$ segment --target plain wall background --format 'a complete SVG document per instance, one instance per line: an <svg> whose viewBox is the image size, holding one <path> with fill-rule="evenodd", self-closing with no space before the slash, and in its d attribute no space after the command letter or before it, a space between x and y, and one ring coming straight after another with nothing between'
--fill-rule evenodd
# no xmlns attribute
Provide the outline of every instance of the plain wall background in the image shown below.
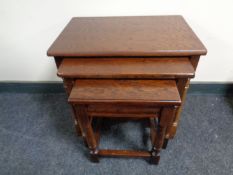
<svg viewBox="0 0 233 175"><path fill-rule="evenodd" d="M233 0L212 1L194 0L187 1L187 0L126 0L22 0L18 1L14 0L1 0L0 7L0 81L61 81L56 76L56 70L54 61L52 57L46 57L46 51L72 17L77 16L127 16L150 15L173 15L171 14L183 15L186 20L197 35L202 41L208 50L207 56L202 56L197 70L196 77L193 81L218 82L233 82Z"/></svg>

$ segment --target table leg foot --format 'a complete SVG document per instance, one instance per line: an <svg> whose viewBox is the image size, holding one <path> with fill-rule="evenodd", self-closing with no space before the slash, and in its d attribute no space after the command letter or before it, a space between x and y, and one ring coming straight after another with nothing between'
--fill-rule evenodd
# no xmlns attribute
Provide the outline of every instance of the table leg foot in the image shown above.
<svg viewBox="0 0 233 175"><path fill-rule="evenodd" d="M99 163L99 159L98 155L97 150L91 150L90 153L90 161L94 163Z"/></svg>
<svg viewBox="0 0 233 175"><path fill-rule="evenodd" d="M165 138L163 144L162 148L165 149L166 149L168 143L168 139Z"/></svg>
<svg viewBox="0 0 233 175"><path fill-rule="evenodd" d="M154 146L151 151L150 164L153 164L158 165L159 163L160 157L159 153L160 153L159 149L158 151Z"/></svg>
<svg viewBox="0 0 233 175"><path fill-rule="evenodd" d="M155 157L151 157L150 160L150 164L154 165L158 165L159 164L160 156L153 156Z"/></svg>

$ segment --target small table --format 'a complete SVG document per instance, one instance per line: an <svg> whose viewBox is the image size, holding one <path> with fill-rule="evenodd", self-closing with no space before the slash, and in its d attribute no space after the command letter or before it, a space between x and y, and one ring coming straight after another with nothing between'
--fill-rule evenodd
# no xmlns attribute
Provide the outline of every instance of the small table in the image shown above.
<svg viewBox="0 0 233 175"><path fill-rule="evenodd" d="M77 79L68 100L75 108L76 115L79 120L79 124L83 133L86 137L86 141L90 151L91 159L94 162L99 162L98 156L111 156L134 157L150 158L150 162L154 164L158 164L160 159L160 152L164 143L166 129L167 130L174 119L177 107L180 106L181 102L175 80L114 80L110 79L106 80L82 79ZM150 130L152 149L147 151L129 150L121 150L103 149L99 148L99 142L100 134L99 130L94 131L92 125L92 120L94 117L107 118L126 118L147 119L150 123Z"/></svg>
<svg viewBox="0 0 233 175"><path fill-rule="evenodd" d="M151 79L156 80L175 80L182 104L178 109L172 122L165 132L164 148L166 147L167 141L175 136L182 108L190 81L194 76L200 56L206 54L207 50L185 21L182 16L136 16L134 17L89 17L73 18L58 37L49 49L47 54L54 57L58 70L58 76L62 77L67 94L70 95L72 89L77 79L111 79L134 80L138 79L143 80ZM74 115L77 132L81 134L77 118Z"/></svg>

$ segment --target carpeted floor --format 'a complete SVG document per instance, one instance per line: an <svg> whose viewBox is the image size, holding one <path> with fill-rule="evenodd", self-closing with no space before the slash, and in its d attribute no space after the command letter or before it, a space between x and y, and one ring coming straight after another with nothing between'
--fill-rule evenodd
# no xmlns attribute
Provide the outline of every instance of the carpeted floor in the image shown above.
<svg viewBox="0 0 233 175"><path fill-rule="evenodd" d="M233 174L233 97L225 97L217 95L188 95L185 107L176 137L168 143L167 149L162 152L160 163L158 166L148 164L145 160L141 159L107 158L102 158L99 164L95 164L90 162L87 157L88 150L84 147L82 140L76 136L71 116L71 111L66 101L66 96L63 94L37 94L15 93L0 93L0 174L30 174L35 175L40 174L53 175L51 174L84 175L88 174L99 175L109 174L114 175L148 175L152 174L175 175L197 175L201 174L206 175L229 175ZM143 128L143 123L133 122L123 122L116 124L110 121L106 121L104 126L109 125L112 127L104 127L102 132L101 147L142 149L150 149L150 144L144 140L148 137L148 130Z"/></svg>

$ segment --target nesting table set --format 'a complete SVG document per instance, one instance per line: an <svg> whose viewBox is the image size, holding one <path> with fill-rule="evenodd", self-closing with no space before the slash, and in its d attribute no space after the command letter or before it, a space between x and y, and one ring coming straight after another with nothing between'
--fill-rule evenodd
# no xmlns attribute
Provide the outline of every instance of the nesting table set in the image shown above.
<svg viewBox="0 0 233 175"><path fill-rule="evenodd" d="M58 70L57 75L63 79L64 87L68 95L68 101L72 108L76 128L78 135L82 136L84 143L89 147L91 161L98 162L100 156L144 157L149 159L152 164L158 164L161 150L166 147L168 140L174 137L178 126L180 115L190 81L190 79L194 77L200 56L207 53L206 49L185 21L182 16L140 16L136 17L87 17L73 18L58 37L49 49L47 54L54 57ZM101 125L93 126L93 117L99 121L109 118L122 118L144 120L148 121L150 129L151 150L112 150L99 148L100 133Z"/></svg>

